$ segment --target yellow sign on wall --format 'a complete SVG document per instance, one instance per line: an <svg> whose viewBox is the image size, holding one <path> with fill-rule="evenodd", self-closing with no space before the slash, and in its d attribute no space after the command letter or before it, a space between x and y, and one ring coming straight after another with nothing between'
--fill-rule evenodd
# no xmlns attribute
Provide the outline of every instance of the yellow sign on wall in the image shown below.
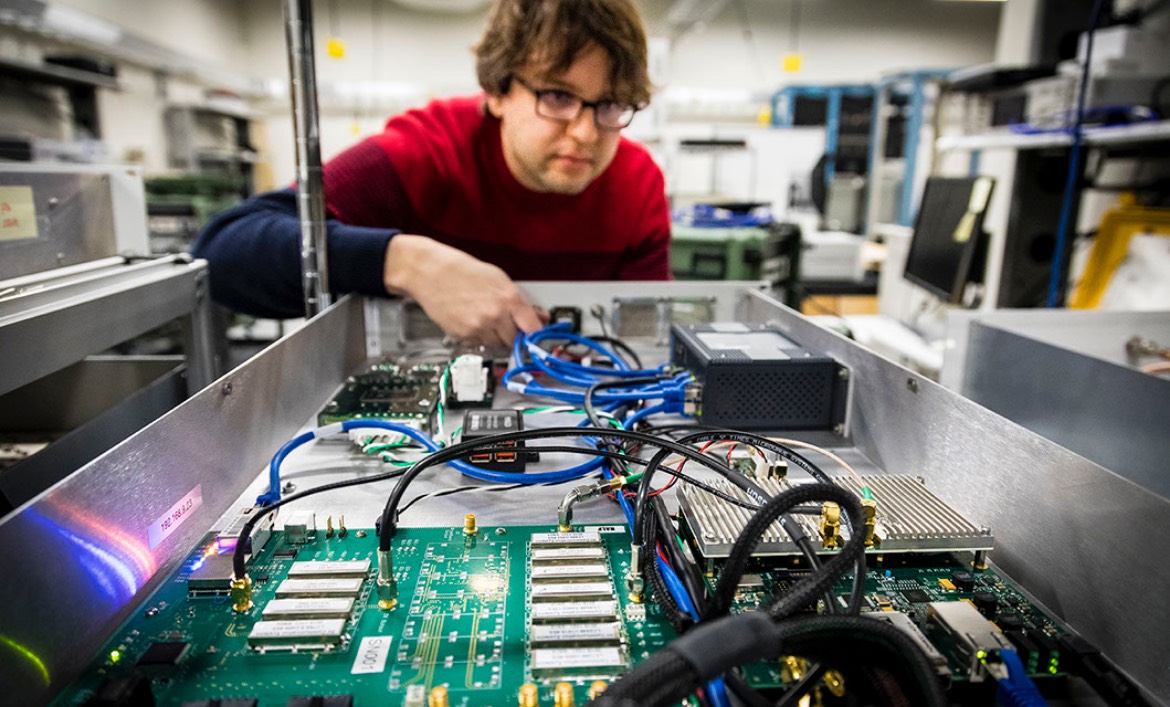
<svg viewBox="0 0 1170 707"><path fill-rule="evenodd" d="M0 241L33 238L38 236L35 201L32 188L25 186L5 186L0 188Z"/></svg>

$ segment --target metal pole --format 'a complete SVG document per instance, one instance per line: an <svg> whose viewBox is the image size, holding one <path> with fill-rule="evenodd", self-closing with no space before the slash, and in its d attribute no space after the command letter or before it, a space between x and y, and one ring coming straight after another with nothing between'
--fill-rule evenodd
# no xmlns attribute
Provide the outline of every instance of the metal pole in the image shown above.
<svg viewBox="0 0 1170 707"><path fill-rule="evenodd" d="M284 5L296 150L297 200L301 226L302 278L306 317L311 318L329 305L331 300L328 283L325 213L320 147L320 138L315 66L311 0L285 0Z"/></svg>

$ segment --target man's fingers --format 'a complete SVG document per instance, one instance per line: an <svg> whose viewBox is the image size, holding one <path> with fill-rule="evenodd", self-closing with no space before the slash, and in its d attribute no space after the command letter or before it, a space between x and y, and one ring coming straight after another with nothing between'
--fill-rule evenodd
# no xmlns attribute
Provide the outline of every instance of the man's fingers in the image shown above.
<svg viewBox="0 0 1170 707"><path fill-rule="evenodd" d="M543 320L535 307L526 300L512 307L511 314L515 327L526 333L532 333L542 328L547 318L547 312L544 312L544 316Z"/></svg>

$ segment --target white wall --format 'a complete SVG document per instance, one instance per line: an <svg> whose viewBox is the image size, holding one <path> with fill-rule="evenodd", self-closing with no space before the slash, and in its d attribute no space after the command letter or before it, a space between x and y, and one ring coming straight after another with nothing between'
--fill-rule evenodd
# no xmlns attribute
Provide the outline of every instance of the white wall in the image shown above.
<svg viewBox="0 0 1170 707"><path fill-rule="evenodd" d="M247 37L241 20L243 3L234 0L44 0L49 4L70 7L111 22L135 34L167 48L225 68L243 72L249 52Z"/></svg>
<svg viewBox="0 0 1170 707"><path fill-rule="evenodd" d="M782 56L790 50L790 0L743 0L753 40L747 42L741 17L733 0L709 24L686 33L670 49L660 88L741 89L758 93L757 101L784 84L801 83L872 82L887 72L910 68L957 66L988 62L993 58L999 19L998 3L941 2L937 0L803 0L798 41L804 60L801 72L787 75L781 68ZM322 84L379 81L413 84L424 88L424 95L449 95L477 90L470 47L478 40L486 13L482 11L457 14L419 12L382 0L355 0L335 3L339 14L333 21L347 46L347 55L342 61L326 57L323 48L331 27L327 0L316 0L318 78ZM277 0L260 0L246 4L243 15L251 53L248 69L260 76L287 78L281 9ZM425 99L342 109L323 98L322 152L326 158L380 127L387 115ZM286 101L265 107L271 166L277 184L287 183L293 176L292 128ZM787 192L787 181L769 178L794 150L792 140L756 136L757 162L764 166L755 192L740 197L772 199ZM665 17L674 0L643 0L639 3L650 36L667 37L672 33ZM705 137L718 129L700 124L671 130L680 136ZM812 169L802 155L791 171ZM748 125L731 130L753 132Z"/></svg>
<svg viewBox="0 0 1170 707"><path fill-rule="evenodd" d="M868 82L897 69L964 65L990 61L994 55L1000 12L999 4L932 0L801 0L799 45L804 67L795 75L781 71L782 56L790 50L790 0L732 0L708 24L685 33L666 50L665 71L657 80L661 88L729 89L750 92L762 108L768 93L785 84L803 83ZM325 159L366 135L379 130L386 117L431 96L477 91L471 47L480 37L486 12L446 13L412 10L389 0L314 0L317 29L317 68L322 91L322 146ZM287 63L281 0L166 0L50 0L106 19L163 46L252 77L270 79L287 90ZM166 101L193 95L192 87L173 80L161 96L148 73L123 67L123 92L102 95L106 136L115 157L142 152L149 172L159 171L166 164L160 114ZM731 130L753 134L763 175L755 192L742 198L779 198L786 190L786 181L766 176L809 169L790 137L771 137L742 124ZM293 177L292 128L287 96L259 105L271 184L287 184ZM665 19L675 0L640 0L649 35L665 39L674 32ZM373 84L415 87L399 96L340 101L332 97L340 87L360 90ZM728 129L712 127L710 121L671 127L668 137L704 137ZM334 26L348 48L344 60L327 58L323 47ZM640 136L664 133L659 125L633 131ZM746 15L752 39L747 38L741 10Z"/></svg>
<svg viewBox="0 0 1170 707"><path fill-rule="evenodd" d="M943 2L936 0L801 0L797 41L803 60L800 72L789 74L782 71L782 56L790 51L791 0L743 0L752 38L749 42L734 0L711 23L684 35L674 46L671 58L671 82L695 86L751 88L770 91L787 84L875 81L886 72L917 68L942 68L988 62L993 58L999 18L999 3ZM664 32L664 9L672 4L658 0L643 3L651 31Z"/></svg>

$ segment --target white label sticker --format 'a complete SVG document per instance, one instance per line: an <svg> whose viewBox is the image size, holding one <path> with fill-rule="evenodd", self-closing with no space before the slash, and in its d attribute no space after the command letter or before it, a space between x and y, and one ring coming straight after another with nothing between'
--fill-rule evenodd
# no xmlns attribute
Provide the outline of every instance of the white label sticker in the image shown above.
<svg viewBox="0 0 1170 707"><path fill-rule="evenodd" d="M380 673L384 671L392 641L392 637L380 636L370 636L362 639L358 648L352 668L351 674L367 674Z"/></svg>
<svg viewBox="0 0 1170 707"><path fill-rule="evenodd" d="M27 186L5 186L0 188L0 241L34 238L38 237L38 230L36 218L36 210L33 189Z"/></svg>
<svg viewBox="0 0 1170 707"><path fill-rule="evenodd" d="M596 532L601 534L626 533L627 531L626 526L620 526L610 525L608 526L587 526L585 530Z"/></svg>
<svg viewBox="0 0 1170 707"><path fill-rule="evenodd" d="M170 535L189 517L202 505L201 485L196 485L184 498L179 501L149 527L148 536L150 549L153 550Z"/></svg>

